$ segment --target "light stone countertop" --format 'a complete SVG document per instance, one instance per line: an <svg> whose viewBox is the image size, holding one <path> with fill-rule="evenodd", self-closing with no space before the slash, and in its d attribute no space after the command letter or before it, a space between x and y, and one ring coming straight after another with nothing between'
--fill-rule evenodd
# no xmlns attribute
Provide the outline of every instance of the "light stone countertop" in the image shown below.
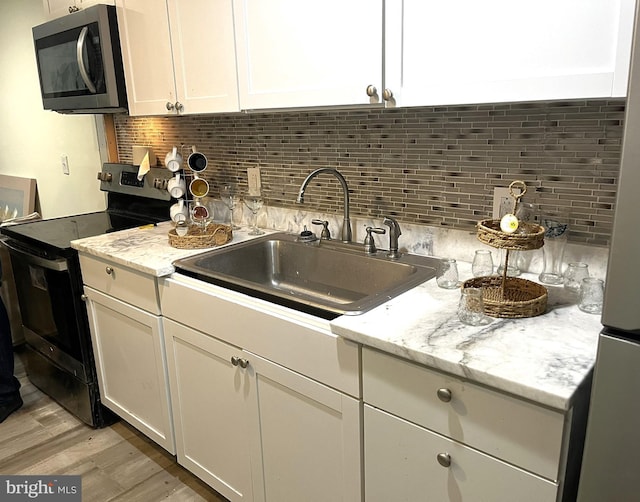
<svg viewBox="0 0 640 502"><path fill-rule="evenodd" d="M172 264L175 260L184 258L210 250L215 248L191 249L180 249L170 246L168 239L168 231L173 228L173 222L162 222L155 226L147 225L126 230L71 241L71 246L78 251L120 264L156 277L171 275L175 270ZM239 230L234 230L232 241L225 245L226 246L248 240L254 237L248 235L248 229L245 227ZM274 233L266 229L264 233ZM219 245L216 249L223 247Z"/></svg>
<svg viewBox="0 0 640 502"><path fill-rule="evenodd" d="M437 287L435 280L431 280L362 315L340 317L330 322L333 333L343 337L464 378L560 410L568 410L575 392L589 374L595 360L598 335L601 328L600 316L583 313L575 306L576 299L561 287L548 286L549 300L546 314L521 320L493 319L489 325L478 327L466 326L457 319L456 308L460 294L459 290L445 290ZM203 252L208 249L186 250L173 248L169 245L167 233L172 227L171 221L153 225L72 241L72 247L82 252L158 277L169 275L174 272L172 261ZM460 280L471 278L470 263L458 260ZM244 228L235 232L231 244L251 239ZM524 273L521 277L536 281L538 276Z"/></svg>
<svg viewBox="0 0 640 502"><path fill-rule="evenodd" d="M488 325L475 327L465 325L458 320L456 310L461 291L441 289L431 280L371 311L358 316L343 316L331 322L331 331L343 337L422 364L561 410L569 410L575 391L588 375L595 362L598 334L601 329L600 316L584 313L576 305L576 297L560 286L547 286L549 295L546 313L536 317L520 319L493 319ZM471 277L470 264L458 262L461 281ZM522 274L522 278L536 281L537 277L532 274Z"/></svg>

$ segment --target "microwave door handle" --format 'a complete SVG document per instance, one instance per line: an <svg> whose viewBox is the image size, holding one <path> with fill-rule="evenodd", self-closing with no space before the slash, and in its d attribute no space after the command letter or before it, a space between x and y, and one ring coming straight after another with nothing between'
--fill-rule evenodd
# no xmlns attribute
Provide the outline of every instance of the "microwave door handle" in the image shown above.
<svg viewBox="0 0 640 502"><path fill-rule="evenodd" d="M88 27L84 26L82 29L77 42L76 53L77 61L79 68L81 77L86 85L90 92L94 94L96 93L96 88L91 80L84 63L83 53L86 42L86 39L88 31Z"/></svg>

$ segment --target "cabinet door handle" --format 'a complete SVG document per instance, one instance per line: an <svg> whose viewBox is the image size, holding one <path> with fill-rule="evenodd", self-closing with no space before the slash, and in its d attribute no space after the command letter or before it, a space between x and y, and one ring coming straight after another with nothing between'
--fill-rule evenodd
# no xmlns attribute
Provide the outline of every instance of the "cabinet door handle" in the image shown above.
<svg viewBox="0 0 640 502"><path fill-rule="evenodd" d="M114 269L112 267L108 266L105 267L105 273L106 271L107 275L112 275L114 271Z"/></svg>
<svg viewBox="0 0 640 502"><path fill-rule="evenodd" d="M437 390L437 397L443 402L450 402L452 398L452 393L450 389L445 388L441 388Z"/></svg>
<svg viewBox="0 0 640 502"><path fill-rule="evenodd" d="M184 107L182 103L178 102L175 103L175 108L177 112L182 112L184 109Z"/></svg>
<svg viewBox="0 0 640 502"><path fill-rule="evenodd" d="M243 358L239 359L239 364L242 369L247 368L249 364L249 361L246 359Z"/></svg>
<svg viewBox="0 0 640 502"><path fill-rule="evenodd" d="M231 364L234 366L238 366L241 359L236 356L232 356L231 359Z"/></svg>
<svg viewBox="0 0 640 502"><path fill-rule="evenodd" d="M393 92L389 89L384 89L382 95L382 96L385 101L390 101L392 98L393 100Z"/></svg>
<svg viewBox="0 0 640 502"><path fill-rule="evenodd" d="M438 453L437 456L437 460L440 465L447 468L450 467L451 463L451 458L449 454L447 453Z"/></svg>
<svg viewBox="0 0 640 502"><path fill-rule="evenodd" d="M172 103L167 101L166 106L167 111L173 111L175 109L175 105Z"/></svg>
<svg viewBox="0 0 640 502"><path fill-rule="evenodd" d="M372 97L377 95L377 90L375 86L371 85L369 85L368 87L367 85L366 92L367 96Z"/></svg>

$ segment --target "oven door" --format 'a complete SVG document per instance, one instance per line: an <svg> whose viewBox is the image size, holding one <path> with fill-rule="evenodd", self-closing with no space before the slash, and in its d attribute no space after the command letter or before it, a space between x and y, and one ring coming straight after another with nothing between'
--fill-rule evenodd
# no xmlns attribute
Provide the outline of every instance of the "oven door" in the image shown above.
<svg viewBox="0 0 640 502"><path fill-rule="evenodd" d="M81 279L77 258L46 258L37 254L37 249L27 249L23 244L7 239L4 243L10 253L17 294L22 317L25 339L28 345L72 374L82 381L87 382L89 377L84 364L90 357L84 333L88 333L88 322L85 304L82 300Z"/></svg>

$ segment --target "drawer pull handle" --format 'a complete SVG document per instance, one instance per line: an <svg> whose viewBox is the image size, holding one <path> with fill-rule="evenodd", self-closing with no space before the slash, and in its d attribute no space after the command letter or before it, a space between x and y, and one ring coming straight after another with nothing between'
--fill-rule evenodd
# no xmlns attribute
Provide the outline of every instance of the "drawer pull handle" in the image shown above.
<svg viewBox="0 0 640 502"><path fill-rule="evenodd" d="M243 358L239 359L239 364L242 369L247 368L249 364L249 361L246 359Z"/></svg>
<svg viewBox="0 0 640 502"><path fill-rule="evenodd" d="M447 453L438 453L437 456L437 460L440 465L446 468L450 467L451 463L451 458L449 454Z"/></svg>
<svg viewBox="0 0 640 502"><path fill-rule="evenodd" d="M234 366L238 366L241 359L236 356L232 356L231 359L231 364Z"/></svg>
<svg viewBox="0 0 640 502"><path fill-rule="evenodd" d="M106 266L105 270L107 274L108 275L112 275L114 271L114 269L112 267L108 266Z"/></svg>
<svg viewBox="0 0 640 502"><path fill-rule="evenodd" d="M452 398L452 393L450 389L445 388L441 388L437 390L437 397L443 402L450 402Z"/></svg>

